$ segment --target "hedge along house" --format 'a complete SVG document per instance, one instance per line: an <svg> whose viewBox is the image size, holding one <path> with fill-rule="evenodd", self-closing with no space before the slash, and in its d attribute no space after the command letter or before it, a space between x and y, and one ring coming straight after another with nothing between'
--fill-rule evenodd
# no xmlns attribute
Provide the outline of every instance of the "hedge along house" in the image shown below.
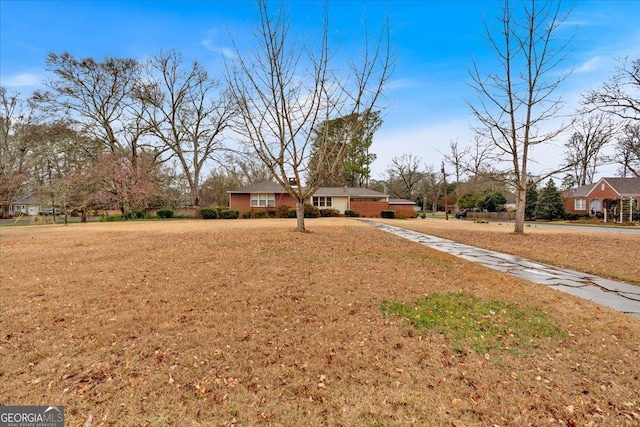
<svg viewBox="0 0 640 427"><path fill-rule="evenodd" d="M355 187L320 187L308 202L319 209L334 209L344 214L346 210L357 211L362 217L379 217L382 210L395 209L401 207L412 207L416 203L406 200L403 204L396 203L391 207L388 195L370 189ZM229 192L229 209L238 210L241 214L245 212L254 212L268 209L283 205L293 208L296 204L295 200L278 184L270 181L266 181L258 184L246 186Z"/></svg>
<svg viewBox="0 0 640 427"><path fill-rule="evenodd" d="M640 177L634 178L603 178L595 183L563 191L562 193L565 209L568 213L584 216L602 218L604 222L628 222L640 220Z"/></svg>

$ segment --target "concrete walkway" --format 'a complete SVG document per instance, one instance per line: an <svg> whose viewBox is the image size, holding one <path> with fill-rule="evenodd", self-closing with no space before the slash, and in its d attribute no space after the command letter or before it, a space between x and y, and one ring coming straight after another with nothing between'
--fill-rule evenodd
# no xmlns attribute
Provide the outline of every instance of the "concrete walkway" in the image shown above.
<svg viewBox="0 0 640 427"><path fill-rule="evenodd" d="M543 284L614 309L640 317L640 286L615 281L584 273L552 266L528 260L517 256L486 250L390 225L371 221L370 223L380 229L412 241L417 242L434 249L451 254L469 261L479 263L487 267L519 277L536 283Z"/></svg>

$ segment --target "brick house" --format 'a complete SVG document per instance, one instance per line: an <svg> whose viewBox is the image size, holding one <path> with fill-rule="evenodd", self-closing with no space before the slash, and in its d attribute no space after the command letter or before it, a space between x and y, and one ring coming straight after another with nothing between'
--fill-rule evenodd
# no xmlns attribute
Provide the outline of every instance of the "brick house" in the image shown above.
<svg viewBox="0 0 640 427"><path fill-rule="evenodd" d="M320 209L332 208L337 210L343 215L347 209L359 212L362 217L380 217L381 210L396 209L402 207L412 207L416 204L408 200L401 201L393 200L391 209L389 196L374 190L356 187L320 187L311 198L310 203ZM296 206L296 202L279 184L269 181L247 186L229 192L229 209L238 210L241 214L245 212L252 212L282 205L286 205L292 208Z"/></svg>
<svg viewBox="0 0 640 427"><path fill-rule="evenodd" d="M563 191L562 194L565 210L569 213L585 216L602 218L606 222L620 222L638 220L640 199L640 177L634 178L603 178L596 182L591 184Z"/></svg>

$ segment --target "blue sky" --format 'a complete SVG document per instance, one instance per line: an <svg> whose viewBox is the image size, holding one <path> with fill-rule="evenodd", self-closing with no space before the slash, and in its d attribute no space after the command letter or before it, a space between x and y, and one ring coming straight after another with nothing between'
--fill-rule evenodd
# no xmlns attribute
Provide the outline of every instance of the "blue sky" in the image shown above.
<svg viewBox="0 0 640 427"><path fill-rule="evenodd" d="M329 1L334 39L343 55L355 54L359 48L356 41L363 30L362 21L375 30L387 12L390 19L393 49L397 57L396 69L386 94L387 106L383 125L375 136L372 151L379 157L373 166L373 178L380 178L392 157L411 152L437 169L451 140L458 139L460 146L470 143L473 137L470 112L464 98L474 100L467 73L472 58L483 65L491 66L492 55L481 38L484 17L490 24L500 8L497 1L464 0L438 1L337 1ZM175 49L191 60L197 59L214 75L219 74L223 55L231 46L230 33L241 46L250 42L252 25L256 22L255 4L251 1L174 1L76 0L58 1L0 0L0 85L27 96L49 76L45 69L45 55L49 52L67 51L78 57L130 57L143 60L162 49ZM573 35L572 50L565 65L575 71L560 89L567 104L565 112L570 115L584 90L596 87L608 78L619 57L640 58L640 0L579 0L565 5L574 9L559 36L566 37ZM301 35L316 25L318 1L289 0L295 28ZM560 162L564 140L560 139L553 145L535 148L532 154L534 170L544 170ZM599 175L612 175L616 168L604 168Z"/></svg>

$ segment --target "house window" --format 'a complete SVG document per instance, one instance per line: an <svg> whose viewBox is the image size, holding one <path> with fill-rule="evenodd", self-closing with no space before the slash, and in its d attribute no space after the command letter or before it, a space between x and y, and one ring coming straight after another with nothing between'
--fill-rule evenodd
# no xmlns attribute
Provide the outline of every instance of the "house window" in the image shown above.
<svg viewBox="0 0 640 427"><path fill-rule="evenodd" d="M594 199L590 201L590 209L592 214L594 214L600 212L601 212L601 201L598 199Z"/></svg>
<svg viewBox="0 0 640 427"><path fill-rule="evenodd" d="M250 199L250 207L271 207L275 206L275 194L267 194L257 193L255 194L251 194Z"/></svg>
<svg viewBox="0 0 640 427"><path fill-rule="evenodd" d="M318 196L312 198L312 202L313 206L318 207L331 207L332 205L332 197Z"/></svg>
<svg viewBox="0 0 640 427"><path fill-rule="evenodd" d="M574 204L574 209L577 211L582 210L586 210L586 199L582 198L578 199L575 199Z"/></svg>

